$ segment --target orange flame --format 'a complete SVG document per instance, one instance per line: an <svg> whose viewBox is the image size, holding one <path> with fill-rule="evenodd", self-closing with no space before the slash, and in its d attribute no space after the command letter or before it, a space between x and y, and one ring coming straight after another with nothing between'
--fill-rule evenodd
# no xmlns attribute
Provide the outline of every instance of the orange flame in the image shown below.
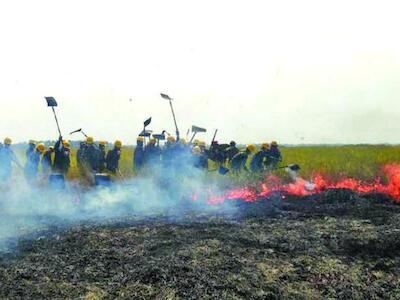
<svg viewBox="0 0 400 300"><path fill-rule="evenodd" d="M382 167L383 173L388 183L383 184L381 178L377 177L373 182L364 182L361 180L353 178L343 178L335 182L333 182L319 174L315 175L310 182L299 177L294 183L286 184L282 184L281 180L275 176L268 176L264 181L257 184L256 188L242 187L229 190L222 195L213 195L209 197L207 202L210 204L219 204L227 200L241 199L249 202L264 198L274 192L280 191L291 195L304 196L320 192L326 189L336 189L343 188L352 190L357 193L362 194L371 193L375 192L385 194L393 198L396 202L400 203L400 164L389 164Z"/></svg>

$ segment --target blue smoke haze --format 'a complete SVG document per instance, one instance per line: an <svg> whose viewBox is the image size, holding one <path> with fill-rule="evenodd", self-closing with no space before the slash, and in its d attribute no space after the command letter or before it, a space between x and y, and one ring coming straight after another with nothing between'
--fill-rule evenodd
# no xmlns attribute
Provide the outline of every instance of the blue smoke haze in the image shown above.
<svg viewBox="0 0 400 300"><path fill-rule="evenodd" d="M140 176L126 180L121 180L109 187L94 187L85 191L79 187L79 182L67 182L65 189L59 190L50 188L48 184L43 184L46 179L40 174L42 185L31 185L27 183L23 175L16 171L14 166L14 173L10 181L0 186L0 251L10 251L20 237L32 235L41 230L45 230L49 224L61 227L70 226L88 221L102 224L116 218L122 218L132 216L139 216L143 218L156 215L167 216L174 219L178 219L188 213L234 213L234 207L228 203L218 206L206 204L208 195L222 192L217 183L209 173L191 166L191 161L184 160L174 168L166 168L159 164L154 165Z"/></svg>

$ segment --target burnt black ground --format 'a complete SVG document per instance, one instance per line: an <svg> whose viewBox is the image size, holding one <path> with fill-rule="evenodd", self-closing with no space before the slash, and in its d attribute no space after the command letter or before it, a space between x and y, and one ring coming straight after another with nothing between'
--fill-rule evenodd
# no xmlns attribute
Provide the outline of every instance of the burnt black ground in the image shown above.
<svg viewBox="0 0 400 300"><path fill-rule="evenodd" d="M86 223L63 229L55 227L39 234L43 237L20 241L16 254L0 256L0 298L16 299L23 298L72 299L199 299L319 299L338 298L343 299L400 298L400 207L383 195L368 195L360 196L346 190L331 190L320 194L302 198L275 196L252 204L237 200L238 212L235 216L195 215L189 212L184 218L177 220L161 216L143 219L131 218L111 221L102 225Z"/></svg>

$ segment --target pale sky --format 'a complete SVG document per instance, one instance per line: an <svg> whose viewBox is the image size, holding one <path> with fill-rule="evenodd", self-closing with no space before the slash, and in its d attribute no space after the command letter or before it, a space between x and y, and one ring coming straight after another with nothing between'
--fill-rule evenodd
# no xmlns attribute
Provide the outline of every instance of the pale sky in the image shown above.
<svg viewBox="0 0 400 300"><path fill-rule="evenodd" d="M210 142L214 129L219 128L218 141L236 140L242 143L269 141L275 139L282 143L399 143L400 131L400 5L393 1L207 1L174 0L110 1L89 0L71 1L13 1L0 1L0 137L10 136L16 141L54 139L58 136L51 110L46 107L44 96L54 96L59 104L57 110L61 128L67 138L70 131L81 127L96 139L121 140L125 143L133 143L147 117L154 117L150 129L160 132L164 129L175 132L168 102L160 98L159 92L167 93L173 98L179 127L183 137L191 125L206 127L209 133L199 136Z"/></svg>

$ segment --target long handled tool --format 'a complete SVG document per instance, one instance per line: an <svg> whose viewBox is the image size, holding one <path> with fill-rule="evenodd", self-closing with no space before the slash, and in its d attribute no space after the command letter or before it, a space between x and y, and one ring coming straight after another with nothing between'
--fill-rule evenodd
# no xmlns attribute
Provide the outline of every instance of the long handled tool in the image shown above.
<svg viewBox="0 0 400 300"><path fill-rule="evenodd" d="M209 150L211 150L211 148L212 148L218 131L218 129L216 129L212 140L210 146Z"/></svg>
<svg viewBox="0 0 400 300"><path fill-rule="evenodd" d="M162 98L168 100L170 105L173 118L175 126L176 132L177 142L179 139L179 130L177 125L176 118L173 107L172 102L173 99L168 96L168 95L162 93L160 94Z"/></svg>
<svg viewBox="0 0 400 300"><path fill-rule="evenodd" d="M146 140L145 142L146 134L146 127L151 123L152 119L152 117L151 117L147 119L146 119L143 124L144 125L143 132L142 131L143 135L139 134L142 136L143 136L144 140L144 145L146 145ZM147 135L150 136L150 135L151 134Z"/></svg>
<svg viewBox="0 0 400 300"><path fill-rule="evenodd" d="M193 124L192 129L193 134L190 140L190 142L191 144L194 139L197 133L207 132L208 131L204 128L203 128L196 126L194 126Z"/></svg>
<svg viewBox="0 0 400 300"><path fill-rule="evenodd" d="M189 136L190 130L190 129L188 129L186 133L186 139L187 141Z"/></svg>
<svg viewBox="0 0 400 300"><path fill-rule="evenodd" d="M297 164L289 164L291 165L287 165L274 168L273 170L283 169L287 169L291 171L297 172L301 169L299 165ZM218 167L220 168L209 170L209 172L219 171L217 172L222 175L225 175L231 170L223 166Z"/></svg>
<svg viewBox="0 0 400 300"><path fill-rule="evenodd" d="M78 129L74 131L70 132L70 136L71 135L75 133L79 133L77 132L81 133L86 137L88 137L82 129L81 127L80 129Z"/></svg>
<svg viewBox="0 0 400 300"><path fill-rule="evenodd" d="M54 107L57 107L58 105L54 97L45 97L45 98L47 102L47 106L52 108L53 113L54 115L58 130L60 136L62 136L60 128L56 114Z"/></svg>
<svg viewBox="0 0 400 300"><path fill-rule="evenodd" d="M278 169L286 169L286 168L292 171L295 171L296 172L300 170L301 169L299 165L297 164L291 164L289 165L282 166L275 168Z"/></svg>
<svg viewBox="0 0 400 300"><path fill-rule="evenodd" d="M165 135L164 134L166 133L169 137L171 134L165 130L163 130L161 134Z"/></svg>

